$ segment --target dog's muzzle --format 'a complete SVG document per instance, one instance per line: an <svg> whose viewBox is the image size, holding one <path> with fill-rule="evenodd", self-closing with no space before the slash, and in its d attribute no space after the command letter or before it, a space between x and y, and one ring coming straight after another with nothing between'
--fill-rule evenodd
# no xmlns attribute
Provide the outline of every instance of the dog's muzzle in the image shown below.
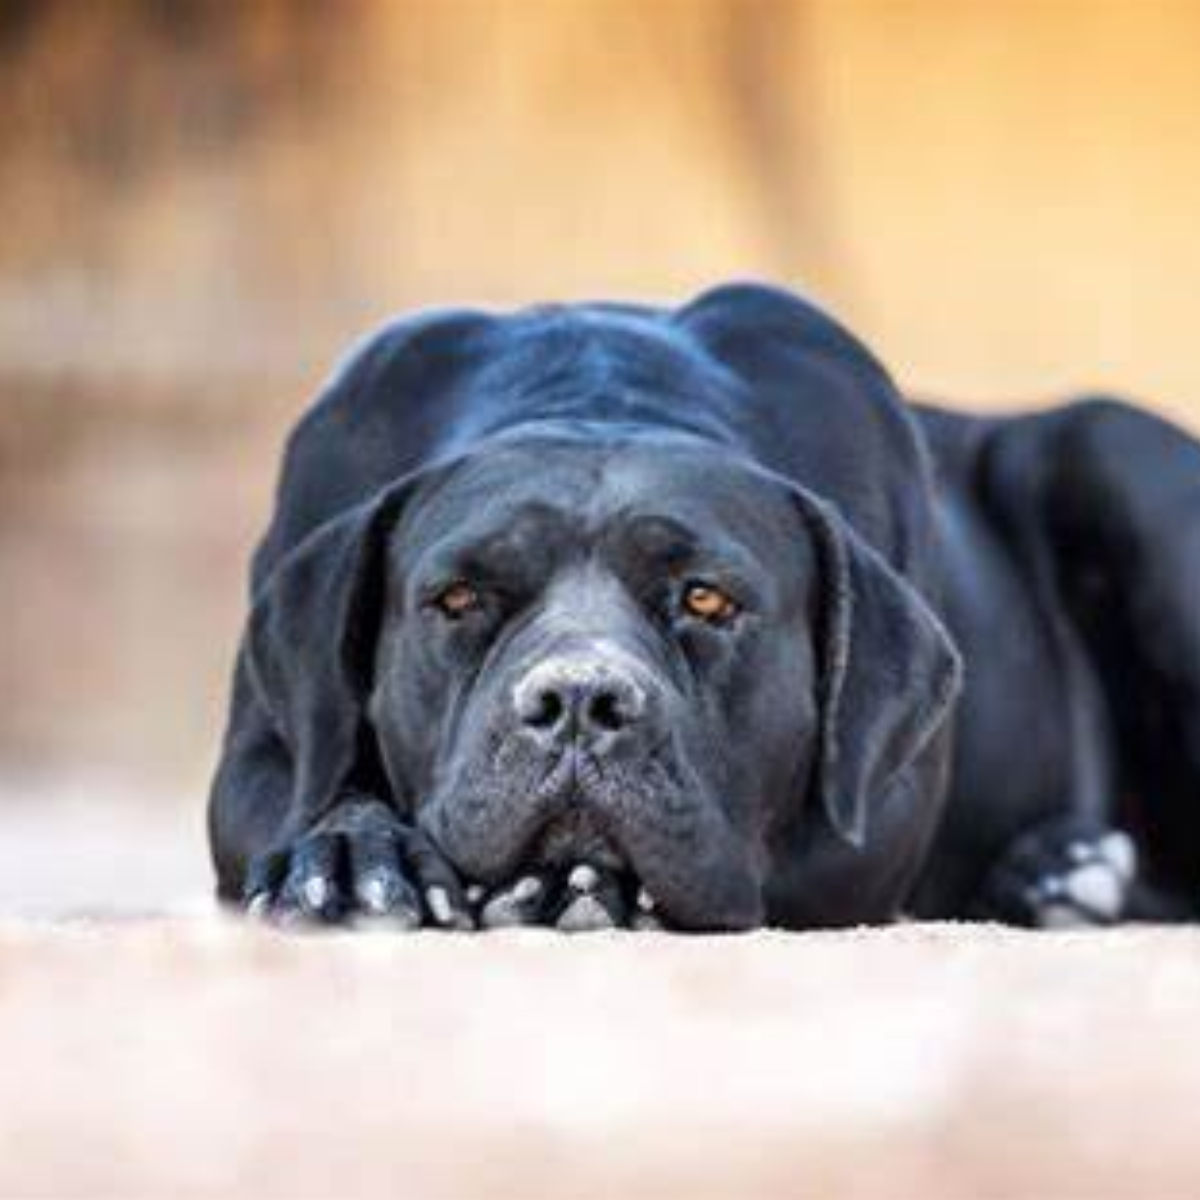
<svg viewBox="0 0 1200 1200"><path fill-rule="evenodd" d="M670 686L634 654L606 640L556 649L525 665L495 697L493 741L474 760L475 770L424 810L423 819L431 835L464 874L494 887L525 873L589 863L643 889L659 903L665 921L684 928L747 928L762 920L761 897L752 845L739 834L675 745Z"/></svg>
<svg viewBox="0 0 1200 1200"><path fill-rule="evenodd" d="M512 688L512 702L518 731L545 759L572 774L568 805L545 825L534 854L536 860L551 863L579 858L615 867L622 858L579 795L596 784L613 760L635 754L649 735L657 706L652 703L649 681L639 679L637 667L623 654L584 652L553 655L536 663Z"/></svg>

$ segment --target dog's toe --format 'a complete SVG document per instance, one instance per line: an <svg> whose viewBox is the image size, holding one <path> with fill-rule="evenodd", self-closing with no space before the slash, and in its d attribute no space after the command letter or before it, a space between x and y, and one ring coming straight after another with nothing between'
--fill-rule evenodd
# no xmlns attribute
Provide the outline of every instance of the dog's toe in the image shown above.
<svg viewBox="0 0 1200 1200"><path fill-rule="evenodd" d="M274 915L276 920L284 924L309 922L326 923L336 921L343 911L344 902L339 879L340 848L338 839L333 835L317 833L303 839L293 848L282 889L276 901Z"/></svg>
<svg viewBox="0 0 1200 1200"><path fill-rule="evenodd" d="M354 877L354 891L357 907L354 924L359 927L381 928L385 925L403 931L417 929L422 923L421 909L415 891L398 870L376 869Z"/></svg>
<svg viewBox="0 0 1200 1200"><path fill-rule="evenodd" d="M405 875L396 840L388 836L367 834L347 837L346 851L349 879L356 909L356 924L373 921L385 922L403 930L417 928L421 923L421 910L417 894Z"/></svg>
<svg viewBox="0 0 1200 1200"><path fill-rule="evenodd" d="M1138 859L1136 844L1128 834L1120 831L1115 831L1101 838L1095 847L1100 857L1110 865L1128 886L1137 875Z"/></svg>

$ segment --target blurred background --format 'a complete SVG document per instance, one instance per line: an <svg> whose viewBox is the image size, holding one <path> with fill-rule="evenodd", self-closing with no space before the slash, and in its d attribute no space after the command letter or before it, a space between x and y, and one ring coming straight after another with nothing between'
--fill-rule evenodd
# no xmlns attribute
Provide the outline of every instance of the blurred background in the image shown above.
<svg viewBox="0 0 1200 1200"><path fill-rule="evenodd" d="M1200 3L1178 0L252 0L0 0L0 569L6 617L0 653L0 799L5 804L0 899L60 905L120 893L148 903L180 886L206 887L200 818L244 604L244 563L267 512L280 439L346 342L397 309L460 301L497 303L616 294L673 301L725 277L765 276L821 298L870 341L907 388L982 409L1041 403L1084 386L1121 390L1200 427Z"/></svg>

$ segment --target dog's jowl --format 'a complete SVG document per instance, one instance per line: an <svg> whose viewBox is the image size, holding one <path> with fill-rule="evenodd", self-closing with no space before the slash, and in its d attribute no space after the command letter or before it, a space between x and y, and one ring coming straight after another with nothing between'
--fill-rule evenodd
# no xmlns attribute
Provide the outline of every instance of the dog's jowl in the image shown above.
<svg viewBox="0 0 1200 1200"><path fill-rule="evenodd" d="M1171 426L1114 400L1086 399L1040 414L983 420L908 402L862 343L811 304L778 289L729 285L675 309L592 304L492 313L451 310L398 321L376 334L336 373L289 440L274 515L252 564L252 605L236 667L231 714L209 813L220 896L280 921L467 929L511 925L731 930L974 916L1048 927L1200 913L1200 447Z"/></svg>

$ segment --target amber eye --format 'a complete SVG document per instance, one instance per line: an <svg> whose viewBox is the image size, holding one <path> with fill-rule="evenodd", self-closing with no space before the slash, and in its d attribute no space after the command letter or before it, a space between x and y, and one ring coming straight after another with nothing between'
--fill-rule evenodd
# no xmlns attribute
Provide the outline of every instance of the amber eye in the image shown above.
<svg viewBox="0 0 1200 1200"><path fill-rule="evenodd" d="M432 603L443 615L450 619L458 619L477 607L480 602L479 593L469 583L458 581L446 587L433 598Z"/></svg>
<svg viewBox="0 0 1200 1200"><path fill-rule="evenodd" d="M718 625L727 623L739 613L740 607L734 599L714 585L700 582L694 582L687 585L683 595L683 606L689 614L712 624Z"/></svg>

